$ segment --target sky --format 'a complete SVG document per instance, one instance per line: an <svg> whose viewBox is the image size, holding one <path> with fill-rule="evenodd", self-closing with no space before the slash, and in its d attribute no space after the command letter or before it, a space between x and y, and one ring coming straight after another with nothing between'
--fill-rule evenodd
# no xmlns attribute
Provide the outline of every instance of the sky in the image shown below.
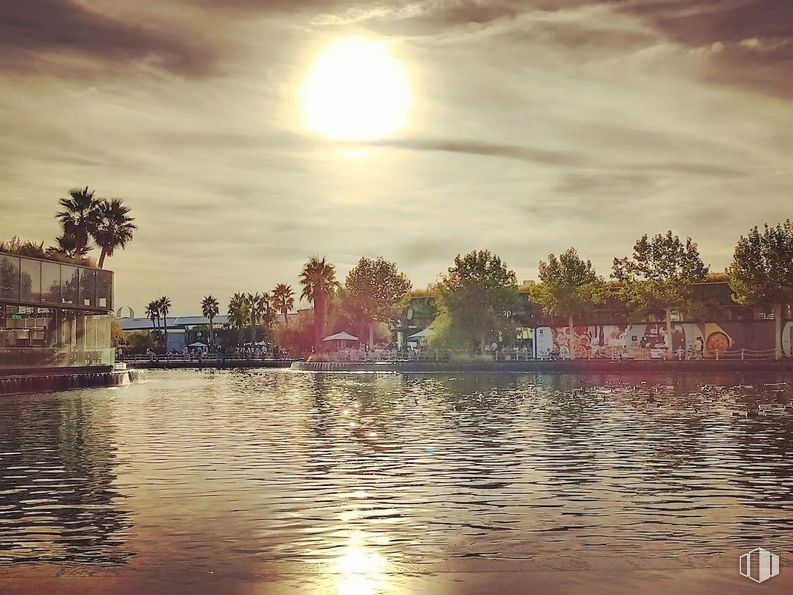
<svg viewBox="0 0 793 595"><path fill-rule="evenodd" d="M268 291L278 282L296 283L307 257L320 254L336 265L340 280L361 256L390 258L421 288L436 280L458 253L487 248L502 257L522 281L535 278L539 259L573 245L607 277L612 257L627 255L638 236L672 230L697 241L705 261L718 271L727 266L737 237L755 225L793 217L793 2L785 0L396 0L381 2L346 0L0 0L0 238L16 235L50 244L57 233L57 200L73 187L90 185L100 196L123 198L139 225L133 243L107 261L116 274L116 303L133 307L140 317L148 300L168 294L175 314L199 313L201 297L211 293L225 303L234 291ZM307 127L298 98L317 54L336 40L353 36L382 42L403 67L410 85L411 105L405 126L392 135L353 144L325 138Z"/></svg>

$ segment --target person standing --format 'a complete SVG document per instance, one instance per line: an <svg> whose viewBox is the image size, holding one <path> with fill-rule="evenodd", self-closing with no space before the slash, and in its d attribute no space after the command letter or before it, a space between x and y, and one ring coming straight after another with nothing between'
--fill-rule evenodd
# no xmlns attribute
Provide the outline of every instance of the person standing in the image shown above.
<svg viewBox="0 0 793 595"><path fill-rule="evenodd" d="M693 348L696 355L698 359L702 359L704 354L704 343L702 337L698 336L694 342Z"/></svg>

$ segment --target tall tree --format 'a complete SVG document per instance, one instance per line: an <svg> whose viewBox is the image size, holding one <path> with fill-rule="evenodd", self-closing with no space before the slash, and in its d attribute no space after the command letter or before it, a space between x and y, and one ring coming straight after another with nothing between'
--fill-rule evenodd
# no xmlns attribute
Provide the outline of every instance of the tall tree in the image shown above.
<svg viewBox="0 0 793 595"><path fill-rule="evenodd" d="M157 326L155 323L159 318L159 308L158 304L156 300L151 300L147 305L145 311L147 317L151 320L152 324L153 330L157 330Z"/></svg>
<svg viewBox="0 0 793 595"><path fill-rule="evenodd" d="M96 228L97 220L97 208L99 204L99 199L95 197L95 193L86 186L84 189L76 188L69 191L69 196L58 199L62 209L55 215L62 225L64 238L70 238L74 245L74 249L78 254L87 250L90 237Z"/></svg>
<svg viewBox="0 0 793 595"><path fill-rule="evenodd" d="M229 322L237 329L239 342L241 345L243 342L243 330L250 321L250 305L246 295L241 293L235 293L230 299L228 307Z"/></svg>
<svg viewBox="0 0 793 595"><path fill-rule="evenodd" d="M283 315L285 326L288 326L288 314L294 307L294 293L290 285L283 283L278 283L272 292L272 307L278 312Z"/></svg>
<svg viewBox="0 0 793 595"><path fill-rule="evenodd" d="M735 248L733 261L728 271L735 300L739 303L772 307L775 323L775 355L778 360L783 356L782 343L783 306L793 303L793 223L788 219L784 223L773 226L765 225L761 233L757 226L750 230L747 236L740 237Z"/></svg>
<svg viewBox="0 0 793 595"><path fill-rule="evenodd" d="M214 319L219 313L219 302L214 296L208 295L203 298L201 302L202 313L204 317L208 318L209 322L210 340L210 344L214 344L214 328L213 323Z"/></svg>
<svg viewBox="0 0 793 595"><path fill-rule="evenodd" d="M326 310L329 299L338 286L335 275L335 266L326 262L325 258L311 257L302 270L300 278L300 283L302 287L301 298L306 300L314 306L314 329L315 349L319 350L325 332Z"/></svg>
<svg viewBox="0 0 793 595"><path fill-rule="evenodd" d="M500 332L509 332L511 324L509 313L519 305L516 275L499 257L487 251L480 250L456 257L453 265L434 289L438 303L439 313L431 327L434 332L429 341L436 346L472 348L476 344L482 349L489 335L495 336Z"/></svg>
<svg viewBox="0 0 793 595"><path fill-rule="evenodd" d="M400 272L395 264L381 257L373 260L363 257L349 272L345 281L345 287L348 296L361 316L363 320L367 322L369 335L369 346L374 344L374 327L377 322L389 322L396 316L395 305L411 290L411 283L404 274Z"/></svg>
<svg viewBox="0 0 793 595"><path fill-rule="evenodd" d="M614 258L612 277L623 284L621 291L622 297L640 311L659 309L664 311L666 324L667 359L671 357L673 349L671 315L672 310L687 310L694 306L693 284L706 281L708 268L701 259L697 245L689 237L684 244L671 230L665 234L658 234L651 239L645 234L634 244L632 257Z"/></svg>
<svg viewBox="0 0 793 595"><path fill-rule="evenodd" d="M574 317L589 311L604 300L604 282L597 274L589 260L583 260L572 247L558 256L550 253L547 261L539 261L539 277L541 284L535 287L530 294L532 300L541 306L544 312L552 316L562 316L567 318L571 338L575 336L574 329ZM570 358L575 359L574 345L570 345Z"/></svg>
<svg viewBox="0 0 793 595"><path fill-rule="evenodd" d="M256 326L261 322L269 320L271 310L269 294L265 293L257 293L253 294L247 294L246 298L248 305L248 312L251 329L251 341L256 342L255 330Z"/></svg>
<svg viewBox="0 0 793 595"><path fill-rule="evenodd" d="M167 354L168 348L168 333L167 316L170 310L171 304L170 298L166 296L163 296L157 300L157 305L159 314L162 318L164 334L164 350Z"/></svg>
<svg viewBox="0 0 793 595"><path fill-rule="evenodd" d="M115 198L109 200L101 200L97 203L94 224L90 234L101 251L98 267L102 269L106 257L112 256L116 248L124 249L127 243L131 241L136 227L133 222L134 218L128 215L130 210L121 199Z"/></svg>

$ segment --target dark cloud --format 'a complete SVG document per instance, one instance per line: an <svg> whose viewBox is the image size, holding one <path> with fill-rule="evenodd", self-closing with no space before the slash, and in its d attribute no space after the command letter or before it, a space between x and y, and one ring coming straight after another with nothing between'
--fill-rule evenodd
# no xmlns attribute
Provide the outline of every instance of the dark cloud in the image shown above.
<svg viewBox="0 0 793 595"><path fill-rule="evenodd" d="M75 71L86 72L111 69L137 62L145 61L163 69L187 76L199 76L207 74L213 62L213 53L193 34L193 38L181 37L174 28L164 31L114 19L89 9L71 0L0 0L0 69L27 72L34 71L45 72L68 69L63 59L78 59L72 67Z"/></svg>
<svg viewBox="0 0 793 595"><path fill-rule="evenodd" d="M606 163L594 157L567 151L555 151L533 148L520 145L499 144L466 140L409 138L407 139L390 139L369 143L373 146L381 146L423 151L444 152L497 157L565 168L591 168L607 170L615 166L622 167L634 172L642 172L623 177L632 181L643 180L647 181L651 179L643 174L650 173L711 177L717 178L739 176L746 173L742 170L708 163L676 161Z"/></svg>
<svg viewBox="0 0 793 595"><path fill-rule="evenodd" d="M530 148L524 146L449 139L428 139L414 138L412 139L393 139L371 142L372 146L383 146L413 150L443 152L490 156L546 164L571 167L582 166L586 164L578 155L568 152L554 151Z"/></svg>
<svg viewBox="0 0 793 595"><path fill-rule="evenodd" d="M645 173L621 172L574 172L564 176L561 182L557 187L558 191L568 194L587 196L620 196L630 193L646 192L653 189L657 184L656 177Z"/></svg>
<svg viewBox="0 0 793 595"><path fill-rule="evenodd" d="M646 0L622 1L618 6L618 10L643 18L666 33L672 39L687 46L701 46L718 42L727 43L740 41L747 38L793 37L793 3L788 0L734 0L717 2L713 0Z"/></svg>
<svg viewBox="0 0 793 595"><path fill-rule="evenodd" d="M617 5L617 10L640 18L677 43L686 47L711 49L709 77L714 80L758 89L785 98L793 97L793 0L734 0L717 2L713 0L624 0Z"/></svg>

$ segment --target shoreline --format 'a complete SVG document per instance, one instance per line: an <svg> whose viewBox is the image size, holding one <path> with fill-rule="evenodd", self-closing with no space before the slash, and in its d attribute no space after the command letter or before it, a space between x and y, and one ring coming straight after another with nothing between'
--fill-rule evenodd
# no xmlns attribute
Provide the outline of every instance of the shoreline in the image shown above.
<svg viewBox="0 0 793 595"><path fill-rule="evenodd" d="M462 362L446 361L348 362L321 362L297 361L292 363L291 369L306 372L385 372L418 373L428 372L479 373L556 373L560 374L573 373L666 373L670 372L696 374L700 373L721 372L739 373L748 372L772 372L793 374L793 360L621 360L566 360L562 361L540 360L526 361L470 361Z"/></svg>

